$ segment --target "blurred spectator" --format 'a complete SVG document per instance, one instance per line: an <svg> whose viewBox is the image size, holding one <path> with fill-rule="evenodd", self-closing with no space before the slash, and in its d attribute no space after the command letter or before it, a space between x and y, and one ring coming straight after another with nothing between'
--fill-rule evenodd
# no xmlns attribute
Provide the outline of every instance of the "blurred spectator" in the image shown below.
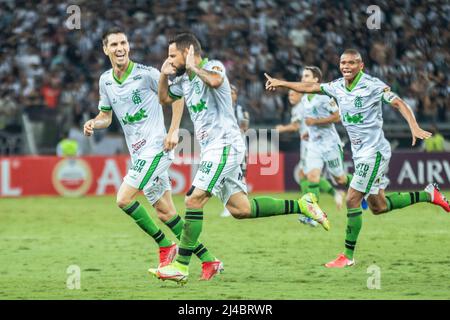
<svg viewBox="0 0 450 320"><path fill-rule="evenodd" d="M436 125L433 125L430 130L430 131L433 135L433 136L423 141L422 145L421 146L421 150L425 150L427 152L439 152L450 151L450 143L440 134L438 129Z"/></svg>

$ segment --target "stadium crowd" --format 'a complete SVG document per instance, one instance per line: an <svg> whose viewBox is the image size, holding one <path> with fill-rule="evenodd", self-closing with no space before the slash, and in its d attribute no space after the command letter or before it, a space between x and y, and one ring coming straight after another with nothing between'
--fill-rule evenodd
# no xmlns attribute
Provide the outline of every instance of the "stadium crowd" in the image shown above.
<svg viewBox="0 0 450 320"><path fill-rule="evenodd" d="M450 120L450 107L448 103L450 54L448 50L450 35L449 28L450 6L447 0L422 1L416 0L376 1L382 12L380 29L368 29L366 22L370 14L366 12L371 1L332 1L320 0L300 1L276 0L196 1L114 1L110 0L92 1L73 1L69 4L46 0L38 2L5 0L0 3L0 36L2 44L0 48L0 130L20 130L20 115L23 110L34 121L48 121L60 124L57 129L64 131L83 122L83 114L97 114L98 92L98 77L111 66L101 47L101 34L112 25L120 25L127 31L131 45L131 59L159 68L166 57L168 39L181 30L190 30L198 36L208 57L220 59L226 66L229 78L239 89L240 103L249 109L252 125L269 125L289 121L290 112L285 93L269 93L264 90L264 72L291 80L297 80L304 65L320 65L327 81L339 77L338 60L343 48L354 47L361 51L365 59L367 72L381 78L407 101L422 122L444 122ZM81 10L81 29L69 29L66 23L71 14L66 11L70 4L77 4ZM384 117L386 122L395 122L401 117L386 106Z"/></svg>

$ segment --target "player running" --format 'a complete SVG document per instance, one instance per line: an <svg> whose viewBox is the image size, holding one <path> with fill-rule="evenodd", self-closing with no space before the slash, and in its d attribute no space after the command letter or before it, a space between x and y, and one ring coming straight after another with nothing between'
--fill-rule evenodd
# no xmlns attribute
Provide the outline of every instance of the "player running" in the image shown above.
<svg viewBox="0 0 450 320"><path fill-rule="evenodd" d="M412 145L416 144L416 139L428 139L432 134L420 128L410 107L394 93L390 91L390 87L377 78L368 75L363 72L364 65L360 53L353 49L348 49L340 56L340 70L343 77L328 83L288 82L273 78L266 74L266 90L274 90L278 87L286 87L300 92L325 94L335 99L339 107L342 122L348 133L351 143L355 171L347 195L347 225L345 243L345 251L334 260L325 265L330 268L341 268L354 265L354 251L362 223L361 200L366 197L372 213L381 214L412 205L419 202L430 202L443 208L446 212L450 212L450 205L438 188L436 184L430 184L422 191L384 194L389 181L386 176L391 153L390 143L384 138L382 114L382 102L387 103L399 111L408 123L412 134Z"/></svg>
<svg viewBox="0 0 450 320"><path fill-rule="evenodd" d="M308 129L308 144L310 147L306 149L305 162L304 171L307 177L308 185L306 192L312 192L319 200L320 190L320 183L323 167L326 166L328 171L338 184L345 187L351 179L345 172L343 164L343 156L342 143L334 125L335 122L339 122L339 111L334 99L323 95L311 94L304 94L301 101L303 109L304 121ZM317 66L307 66L303 71L301 81L319 83L322 79L322 72ZM341 192L335 192L333 188L336 203L339 210L342 208L343 197Z"/></svg>
<svg viewBox="0 0 450 320"><path fill-rule="evenodd" d="M291 112L292 112L291 123L287 125L277 125L275 129L281 133L286 132L299 131L300 139L301 140L300 149L299 176L301 192L305 193L310 192L315 193L319 191L327 193L334 197L335 202L339 210L343 207L343 192L335 190L335 189L328 180L319 175L318 183L315 178L312 186L310 188L310 183L307 178L304 171L308 167L306 164L307 156L311 153L307 153L309 136L309 127L305 122L305 110L310 103L306 96L293 90L289 90L289 94L288 98L291 105L294 105ZM307 67L304 72L308 77L312 77L312 73ZM316 194L316 195L318 199L318 194Z"/></svg>
<svg viewBox="0 0 450 320"><path fill-rule="evenodd" d="M237 103L238 95L238 89L235 85L231 84L230 86L231 88L232 102L236 119L241 132L242 138L246 144L246 133L249 128L250 118L249 113L246 108L241 105ZM247 146L244 159L241 164L241 168L243 177L243 181L246 182L246 178L248 157L248 148ZM231 215L226 206L221 214L222 217L227 217Z"/></svg>
<svg viewBox="0 0 450 320"><path fill-rule="evenodd" d="M185 198L186 212L186 222L182 233L179 251L175 262L165 267L154 270L156 276L164 280L171 280L183 283L187 281L189 264L192 253L203 226L203 208L213 194L218 196L233 216L239 219L264 217L287 214L302 213L318 221L325 229L329 229L329 224L326 216L309 193L299 200L285 200L268 197L259 197L249 200L247 196L247 189L242 177L241 164L245 155L245 145L233 111L230 84L223 65L220 61L201 58L201 45L193 34L184 33L178 35L169 43L168 58L162 66L158 90L161 104L169 104L178 99L184 97L189 110L190 117L194 124L195 133L201 147L201 163L190 189ZM171 75L177 76L169 87L168 77Z"/></svg>
<svg viewBox="0 0 450 320"><path fill-rule="evenodd" d="M84 124L84 135L89 136L94 135L94 130L106 128L111 124L113 110L119 120L125 135L127 146L131 156L132 164L117 194L117 205L127 214L133 218L140 228L154 239L159 247L159 266L163 267L173 261L177 251L177 245L168 239L154 222L144 207L135 199L139 192L143 191L147 199L155 209L158 216L173 232L179 240L184 222L177 213L171 197L171 187L168 171L173 159L173 149L178 141L177 136L174 132L179 129L183 108L183 101L174 102L172 122L168 136L164 125L163 112L157 95L159 76L159 71L155 68L135 63L129 59L129 43L123 30L115 28L106 32L102 37L104 54L109 57L112 68L102 74L99 80L99 89L100 99L98 107L99 113L95 118L88 121ZM213 269L216 258L201 244L197 240L193 252L202 260L202 279L209 280L214 274Z"/></svg>

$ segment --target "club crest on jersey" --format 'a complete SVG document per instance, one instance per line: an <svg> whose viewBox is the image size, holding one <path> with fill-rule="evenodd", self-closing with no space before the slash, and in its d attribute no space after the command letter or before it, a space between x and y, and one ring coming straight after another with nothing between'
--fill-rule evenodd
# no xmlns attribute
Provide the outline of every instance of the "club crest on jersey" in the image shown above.
<svg viewBox="0 0 450 320"><path fill-rule="evenodd" d="M206 102L204 100L200 100L200 102L195 105L193 105L189 106L193 113L198 113L202 111L207 109Z"/></svg>
<svg viewBox="0 0 450 320"><path fill-rule="evenodd" d="M201 92L200 84L199 81L195 81L193 84L194 88L194 91L196 94L200 94Z"/></svg>
<svg viewBox="0 0 450 320"><path fill-rule="evenodd" d="M360 109L361 107L362 109L362 100L361 96L357 96L354 101L355 107L356 108Z"/></svg>
<svg viewBox="0 0 450 320"><path fill-rule="evenodd" d="M140 90L138 89L132 91L132 100L135 105L139 105L142 101L140 94Z"/></svg>
<svg viewBox="0 0 450 320"><path fill-rule="evenodd" d="M122 120L122 121L124 125L131 124L141 121L143 119L148 117L144 109L140 109L138 112L133 115L131 115L128 113L127 112L125 116Z"/></svg>

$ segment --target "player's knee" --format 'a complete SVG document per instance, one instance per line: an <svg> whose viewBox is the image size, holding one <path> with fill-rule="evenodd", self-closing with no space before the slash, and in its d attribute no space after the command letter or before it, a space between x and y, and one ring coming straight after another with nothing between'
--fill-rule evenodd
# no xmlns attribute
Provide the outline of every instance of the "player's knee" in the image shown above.
<svg viewBox="0 0 450 320"><path fill-rule="evenodd" d="M232 209L229 209L230 214L236 219L245 219L250 218L251 214L250 210L240 209L234 208L230 208Z"/></svg>
<svg viewBox="0 0 450 320"><path fill-rule="evenodd" d="M335 177L335 180L337 184L341 185L345 185L347 182L347 177L345 176L338 176L340 177Z"/></svg>
<svg viewBox="0 0 450 320"><path fill-rule="evenodd" d="M352 193L347 193L346 200L346 204L347 208L358 208L360 205L360 199L355 195L350 194Z"/></svg>
<svg viewBox="0 0 450 320"><path fill-rule="evenodd" d="M119 195L116 199L116 203L118 207L122 209L126 207L130 204L131 204L132 201L133 200L125 197L119 197Z"/></svg>
<svg viewBox="0 0 450 320"><path fill-rule="evenodd" d="M381 206L376 204L370 204L369 202L369 207L371 211L374 215L377 215L385 213L387 208Z"/></svg>
<svg viewBox="0 0 450 320"><path fill-rule="evenodd" d="M193 196L192 194L190 195L185 197L185 207L191 209L201 209L202 207L202 202L200 197Z"/></svg>

